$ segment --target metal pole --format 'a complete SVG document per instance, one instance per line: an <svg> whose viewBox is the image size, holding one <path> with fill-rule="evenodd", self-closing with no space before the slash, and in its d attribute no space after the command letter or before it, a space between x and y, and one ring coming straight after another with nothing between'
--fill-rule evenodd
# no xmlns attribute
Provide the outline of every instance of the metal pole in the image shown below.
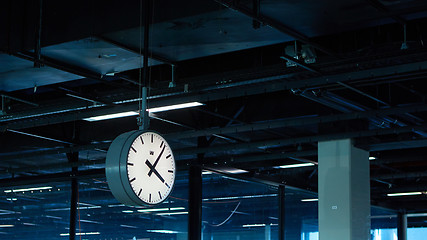
<svg viewBox="0 0 427 240"><path fill-rule="evenodd" d="M78 203L78 181L76 175L77 175L78 167L72 167L72 171L71 176L72 174L71 185L71 193L70 214L69 235L69 240L75 240L76 232L77 213ZM71 163L76 162L78 162L78 156L79 156L78 152L75 152L67 154L68 161Z"/></svg>
<svg viewBox="0 0 427 240"><path fill-rule="evenodd" d="M196 160L191 163L189 170L189 201L188 228L188 240L201 240L201 236L202 208L202 166L201 164L205 154L198 154ZM207 141L206 137L198 137L198 146L202 147L207 145Z"/></svg>
<svg viewBox="0 0 427 240"><path fill-rule="evenodd" d="M398 213L398 224L397 228L398 234L398 240L406 240L407 238L407 216L406 212L403 211Z"/></svg>
<svg viewBox="0 0 427 240"><path fill-rule="evenodd" d="M37 25L36 34L35 52L34 63L34 67L40 68L41 66L40 59L41 61L41 40L42 22L42 14L43 4L43 0L39 0L39 13Z"/></svg>
<svg viewBox="0 0 427 240"><path fill-rule="evenodd" d="M279 224L278 228L279 234L279 240L284 240L285 238L285 186L281 185L280 185L278 189L278 193L279 215Z"/></svg>
<svg viewBox="0 0 427 240"><path fill-rule="evenodd" d="M151 14L151 0L144 0L144 38L143 68L142 91L141 107L139 117L140 117L139 128L141 130L145 130L149 128L149 115L147 111L147 103L148 91L147 89L149 77L148 65L149 43L149 30Z"/></svg>

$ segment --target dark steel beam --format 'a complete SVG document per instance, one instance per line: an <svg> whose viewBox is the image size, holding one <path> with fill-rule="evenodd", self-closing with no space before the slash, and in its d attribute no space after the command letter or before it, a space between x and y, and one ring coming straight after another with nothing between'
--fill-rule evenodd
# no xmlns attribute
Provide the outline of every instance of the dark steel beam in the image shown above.
<svg viewBox="0 0 427 240"><path fill-rule="evenodd" d="M263 77L228 85L219 92L217 88L210 90L202 89L189 93L177 93L173 96L165 97L161 95L155 95L150 98L150 106L157 106L168 105L178 102L187 102L198 101L203 102L236 97L248 96L258 94L262 94L293 89L324 86L345 82L365 80L403 78L427 73L427 61L420 62L390 66L374 69L363 70L341 74L328 75L296 81L285 81L289 75L281 75L270 77ZM78 120L87 117L111 113L119 111L127 111L137 109L137 101L131 104L120 105L120 110L115 110L115 108L93 108L82 111L83 105L75 106L75 110L71 109L62 109L56 113L54 109L38 109L31 116L27 113L18 113L5 117L0 117L0 122L8 122L7 125L0 126L0 132L8 128L13 129L17 129L40 126ZM23 121L31 118L35 119L31 121ZM270 83L260 86L259 83Z"/></svg>
<svg viewBox="0 0 427 240"><path fill-rule="evenodd" d="M320 71L315 68L311 66L310 66L302 61L295 58L291 56L284 54L284 55L279 58L281 58L285 60L289 61L297 65L298 66L310 71L317 74L323 74Z"/></svg>
<svg viewBox="0 0 427 240"><path fill-rule="evenodd" d="M178 149L174 152L179 155L191 155L203 153L216 152L220 152L232 150L243 149L252 149L260 147L268 148L270 146L278 146L295 145L305 143L311 143L315 142L332 140L350 138L357 138L378 136L385 135L393 135L418 131L422 131L427 129L427 124L422 125L398 127L383 129L376 129L359 131L330 134L308 136L282 139L271 140L247 143L226 144L214 146L203 148L190 148Z"/></svg>
<svg viewBox="0 0 427 240"><path fill-rule="evenodd" d="M69 172L65 172L50 174L44 174L31 176L17 177L12 178L0 179L0 187L4 187L21 186L44 183L59 182L69 181L73 178L84 179L101 177L105 177L105 171L104 167L99 169L92 169L90 170L78 171L74 176L71 171Z"/></svg>
<svg viewBox="0 0 427 240"><path fill-rule="evenodd" d="M294 38L302 42L310 45L319 50L332 56L337 56L334 52L310 40L309 38L293 29L267 16L260 14L257 17L252 10L244 6L233 1L219 0L214 0L224 6L231 9L239 12L261 23L261 24L270 26L281 32Z"/></svg>
<svg viewBox="0 0 427 240"><path fill-rule="evenodd" d="M390 16L391 18L397 22L402 25L404 25L406 24L406 20L401 17L397 15L390 15L390 13L386 6L385 7L382 3L377 0L366 0L370 5L379 11L385 14Z"/></svg>
<svg viewBox="0 0 427 240"><path fill-rule="evenodd" d="M295 118L275 120L265 122L248 124L218 128L205 129L196 131L185 131L183 132L166 134L166 136L172 139L177 138L189 138L201 136L209 136L213 134L224 134L255 131L288 127L292 127L332 122L348 120L361 119L374 117L384 115L389 115L419 112L423 112L427 111L427 104L419 105L401 107L395 107L376 110L338 114L323 116L300 118Z"/></svg>

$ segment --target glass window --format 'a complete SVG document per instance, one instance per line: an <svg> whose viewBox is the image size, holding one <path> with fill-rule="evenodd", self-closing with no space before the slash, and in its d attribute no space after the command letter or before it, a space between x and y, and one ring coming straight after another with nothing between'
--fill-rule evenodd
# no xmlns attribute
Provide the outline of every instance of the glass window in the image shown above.
<svg viewBox="0 0 427 240"><path fill-rule="evenodd" d="M203 239L215 240L228 239L278 239L278 188L266 185L237 179L212 173L203 175L202 229L203 233Z"/></svg>

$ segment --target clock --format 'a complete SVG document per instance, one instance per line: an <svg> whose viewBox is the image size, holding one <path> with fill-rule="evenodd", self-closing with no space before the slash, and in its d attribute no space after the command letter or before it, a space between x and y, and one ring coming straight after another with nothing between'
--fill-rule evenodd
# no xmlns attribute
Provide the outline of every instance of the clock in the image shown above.
<svg viewBox="0 0 427 240"><path fill-rule="evenodd" d="M121 203L132 206L145 205L154 205L163 202L170 194L174 186L176 171L176 165L172 150L167 142L159 133L152 131L135 130L121 134L112 142L108 150L106 160L106 176L109 187L115 198Z"/></svg>

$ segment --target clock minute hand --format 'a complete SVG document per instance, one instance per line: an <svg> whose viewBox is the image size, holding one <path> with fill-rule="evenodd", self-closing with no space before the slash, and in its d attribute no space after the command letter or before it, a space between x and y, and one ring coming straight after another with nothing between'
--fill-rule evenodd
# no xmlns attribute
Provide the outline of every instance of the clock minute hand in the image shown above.
<svg viewBox="0 0 427 240"><path fill-rule="evenodd" d="M148 167L150 168L150 172L154 172L155 175L159 178L162 183L166 182L165 181L159 173L149 161L150 160L146 160L146 162L145 162Z"/></svg>
<svg viewBox="0 0 427 240"><path fill-rule="evenodd" d="M155 168L157 165L165 149L165 147L164 145L161 151L156 160L152 166L154 168L150 168L150 172L149 170L148 176L151 176L153 172L154 169L155 171Z"/></svg>

